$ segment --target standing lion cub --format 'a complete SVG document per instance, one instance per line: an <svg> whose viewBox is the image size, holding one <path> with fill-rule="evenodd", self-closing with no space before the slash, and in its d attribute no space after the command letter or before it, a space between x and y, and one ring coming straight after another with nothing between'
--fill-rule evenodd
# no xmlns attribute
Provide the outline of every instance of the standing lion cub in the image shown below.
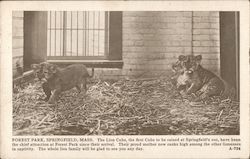
<svg viewBox="0 0 250 159"><path fill-rule="evenodd" d="M48 84L49 89L52 93L52 94L49 98L48 103L52 104L56 102L58 99L61 92L71 89L75 87L76 87L79 93L80 93L82 88L83 86L86 92L87 87L86 86L86 79L89 78L93 77L94 73L94 69L92 67L92 75L90 76L87 70L86 66L85 66L81 64L75 64L68 66L65 68L60 68L56 65L47 63L43 64L42 71L42 73L47 81L47 86Z"/></svg>

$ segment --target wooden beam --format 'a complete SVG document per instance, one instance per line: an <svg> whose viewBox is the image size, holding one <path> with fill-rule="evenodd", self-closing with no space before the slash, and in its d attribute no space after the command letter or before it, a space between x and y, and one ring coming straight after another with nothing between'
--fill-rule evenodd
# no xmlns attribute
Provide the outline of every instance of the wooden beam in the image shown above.
<svg viewBox="0 0 250 159"><path fill-rule="evenodd" d="M87 67L102 68L122 68L123 66L123 61L121 60L111 60L113 61L105 60L47 60L47 62L60 65L64 65L77 64L83 64Z"/></svg>

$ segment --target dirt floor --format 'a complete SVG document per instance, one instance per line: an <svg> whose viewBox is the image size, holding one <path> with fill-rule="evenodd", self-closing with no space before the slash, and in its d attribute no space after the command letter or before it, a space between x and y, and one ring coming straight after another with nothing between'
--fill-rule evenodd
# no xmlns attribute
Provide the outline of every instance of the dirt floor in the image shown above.
<svg viewBox="0 0 250 159"><path fill-rule="evenodd" d="M239 134L239 103L228 99L222 99L215 97L208 102L194 105L187 99L182 98L168 78L162 77L155 79L145 79L112 81L93 80L88 83L88 92L78 94L75 89L63 92L57 104L50 105L40 99L45 97L41 87L41 82L35 82L27 84L22 88L18 88L16 93L13 93L13 134L16 135L220 135L224 134L231 135L235 135Z"/></svg>

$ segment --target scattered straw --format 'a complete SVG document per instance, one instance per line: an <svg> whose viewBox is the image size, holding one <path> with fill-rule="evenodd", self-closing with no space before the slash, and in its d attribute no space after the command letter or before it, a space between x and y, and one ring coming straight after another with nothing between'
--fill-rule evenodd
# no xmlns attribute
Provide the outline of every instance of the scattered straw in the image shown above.
<svg viewBox="0 0 250 159"><path fill-rule="evenodd" d="M189 135L193 134L198 135L233 134L239 134L239 102L228 100L230 99L222 100L218 97L214 97L208 102L196 104L191 103L189 98L183 98L175 89L168 78L153 78L147 79L120 80L115 82L97 80L89 82L87 92L78 94L75 88L62 93L59 101L54 105L49 105L40 99L45 97L41 87L41 83L37 82L26 85L23 89L19 89L18 92L13 94L13 124L14 134L19 135ZM27 126L27 118L31 124Z"/></svg>

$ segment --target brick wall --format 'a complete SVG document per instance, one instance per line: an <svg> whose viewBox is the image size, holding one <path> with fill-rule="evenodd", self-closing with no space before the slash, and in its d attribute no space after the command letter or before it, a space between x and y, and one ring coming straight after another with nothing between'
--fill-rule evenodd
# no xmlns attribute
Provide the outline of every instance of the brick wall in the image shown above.
<svg viewBox="0 0 250 159"><path fill-rule="evenodd" d="M217 12L206 12L202 11L204 12L193 12L193 50L194 54L202 54L203 58L202 63L204 67L215 72L219 73L220 65L220 59L219 61L220 56L219 51L220 53L219 30L219 13Z"/></svg>
<svg viewBox="0 0 250 159"><path fill-rule="evenodd" d="M19 75L20 75L17 70L17 67L15 66L20 65L18 66L23 67L23 32L23 12L21 11L15 11L13 12L12 13L12 46L13 64L13 76L15 77Z"/></svg>
<svg viewBox="0 0 250 159"><path fill-rule="evenodd" d="M170 70L170 64L176 60L179 55L184 54L191 54L191 12L123 12L123 50L124 70L124 74L127 75L144 76L158 74Z"/></svg>
<svg viewBox="0 0 250 159"><path fill-rule="evenodd" d="M193 48L194 54L202 54L203 58L203 66L212 70L218 72L219 68L219 16L218 12L145 12L123 12L123 45L124 75L133 76L140 76L166 73L167 74L171 67L171 63L175 61L180 54L191 54Z"/></svg>

